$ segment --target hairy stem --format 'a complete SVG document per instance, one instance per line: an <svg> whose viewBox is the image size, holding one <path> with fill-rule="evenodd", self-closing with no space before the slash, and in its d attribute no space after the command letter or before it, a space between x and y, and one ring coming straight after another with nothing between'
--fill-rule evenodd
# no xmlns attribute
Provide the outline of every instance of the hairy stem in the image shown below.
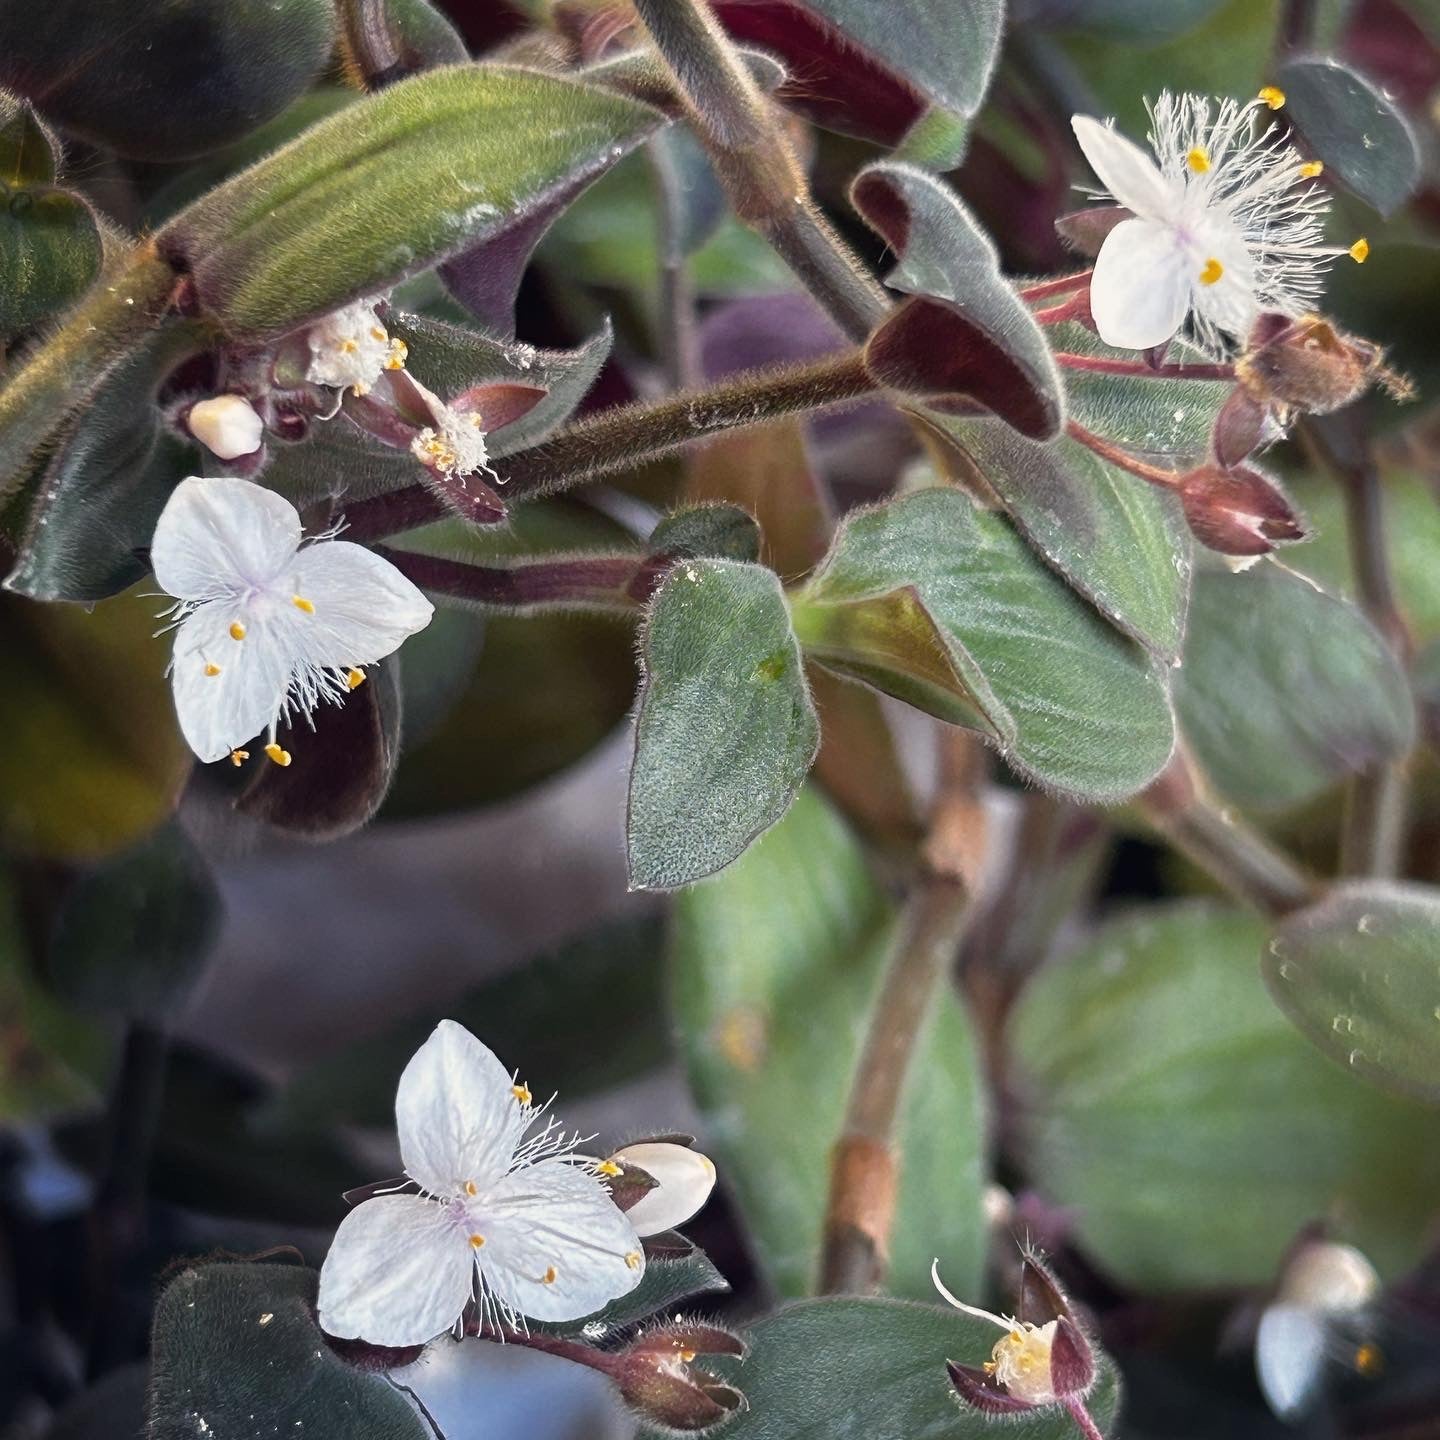
<svg viewBox="0 0 1440 1440"><path fill-rule="evenodd" d="M1080 1396L1072 1396L1063 1397L1063 1403L1083 1436L1088 1440L1105 1440Z"/></svg>
<svg viewBox="0 0 1440 1440"><path fill-rule="evenodd" d="M838 324L857 342L866 338L890 306L885 292L829 225L813 201L804 174L772 108L703 0L635 0L635 8L683 95L691 119L738 216L766 239Z"/></svg>
<svg viewBox="0 0 1440 1440"><path fill-rule="evenodd" d="M376 91L402 77L409 72L391 29L386 0L337 0L341 55L359 88Z"/></svg>
<svg viewBox="0 0 1440 1440"><path fill-rule="evenodd" d="M489 567L377 545L374 549L424 591L462 599L484 609L507 612L545 608L602 610L625 614L637 613L667 564L663 558L626 554L548 560Z"/></svg>
<svg viewBox="0 0 1440 1440"><path fill-rule="evenodd" d="M1330 473L1340 488L1345 507L1347 538L1358 603L1404 665L1413 658L1414 640L1399 605L1391 569L1386 535L1383 490L1361 419L1348 414L1307 419L1301 427L1301 439L1311 457ZM1349 784L1341 837L1341 869L1347 875L1389 878L1399 871L1404 848L1409 807L1408 763L1403 759L1376 765L1354 776Z"/></svg>
<svg viewBox="0 0 1440 1440"><path fill-rule="evenodd" d="M681 230L684 183L673 156L663 140L654 140L646 147L658 190L657 221L660 264L658 304L658 347L670 391L693 388L702 382L694 297Z"/></svg>
<svg viewBox="0 0 1440 1440"><path fill-rule="evenodd" d="M1089 284L1094 270L1088 269L1078 273L1032 284L1021 288L1018 292L1021 299L1027 302L1032 302L1060 295L1067 295Z"/></svg>
<svg viewBox="0 0 1440 1440"><path fill-rule="evenodd" d="M498 462L505 499L514 502L558 493L602 476L629 469L729 430L750 427L787 415L853 402L877 389L865 369L861 352L857 350L801 367L779 367L749 372L709 389L681 393L654 404L639 404L606 410L570 426L545 443ZM359 541L379 539L432 521L447 513L441 501L426 486L418 485L354 503L346 508L347 538Z"/></svg>
<svg viewBox="0 0 1440 1440"><path fill-rule="evenodd" d="M1143 462L1124 449L1092 433L1072 419L1065 424L1067 434L1112 464L1150 483L1169 489L1176 489L1180 478L1177 472Z"/></svg>
<svg viewBox="0 0 1440 1440"><path fill-rule="evenodd" d="M839 1137L832 1153L830 1187L820 1264L819 1291L826 1294L869 1291L885 1277L899 1170L893 1148L897 1116L916 1050L956 952L964 921L967 898L978 874L984 842L983 812L976 793L984 765L983 750L973 736L945 735L944 777L920 871L907 901L902 927L872 1009Z"/></svg>
<svg viewBox="0 0 1440 1440"><path fill-rule="evenodd" d="M1286 855L1229 811L1219 808L1201 795L1196 775L1182 755L1177 755L1165 772L1140 797L1141 808L1154 827L1178 850L1234 897L1264 913L1279 917L1305 906L1315 898L1316 884Z"/></svg>
<svg viewBox="0 0 1440 1440"><path fill-rule="evenodd" d="M1053 352L1054 360L1063 368L1114 375L1132 376L1143 379L1184 379L1234 381L1235 372L1232 364L1198 364L1168 363L1157 366L1115 358L1074 354L1067 352Z"/></svg>
<svg viewBox="0 0 1440 1440"><path fill-rule="evenodd" d="M178 276L150 243L138 248L122 266L105 274L25 363L13 371L0 390L0 499L23 477L34 455L87 400L108 371L169 311Z"/></svg>

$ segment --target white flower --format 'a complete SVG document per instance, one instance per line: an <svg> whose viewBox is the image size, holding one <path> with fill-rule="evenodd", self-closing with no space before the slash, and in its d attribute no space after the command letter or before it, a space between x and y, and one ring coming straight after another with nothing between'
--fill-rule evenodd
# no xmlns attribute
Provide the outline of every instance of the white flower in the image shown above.
<svg viewBox="0 0 1440 1440"><path fill-rule="evenodd" d="M403 368L407 351L405 341L391 337L376 313L376 301L372 299L352 302L311 325L307 334L311 357L306 376L311 383L350 389L357 395L365 395L384 371Z"/></svg>
<svg viewBox="0 0 1440 1440"><path fill-rule="evenodd" d="M1097 259L1090 289L1091 308L1101 339L1119 348L1144 349L1169 341L1193 314L1196 340L1220 354L1224 335L1243 339L1260 309L1295 315L1312 306L1321 291L1323 272L1332 257L1347 253L1362 262L1369 250L1363 239L1347 250L1323 244L1323 221L1329 201L1311 181L1322 171L1282 139L1256 128L1257 111L1283 106L1284 95L1269 87L1247 105L1223 99L1212 116L1212 102L1200 96L1163 94L1151 109L1150 143L1155 159L1107 125L1085 115L1071 121L1084 154L1114 200L1133 214L1108 233Z"/></svg>
<svg viewBox="0 0 1440 1440"><path fill-rule="evenodd" d="M464 411L448 405L411 375L410 383L422 398L431 415L433 424L420 430L411 443L412 454L423 464L446 475L462 477L481 471L491 473L482 415L473 411Z"/></svg>
<svg viewBox="0 0 1440 1440"><path fill-rule="evenodd" d="M539 1114L527 1087L516 1083L488 1048L462 1026L444 1020L405 1067L395 1105L403 1167L423 1193L382 1195L359 1204L341 1223L322 1268L318 1300L319 1323L329 1334L390 1346L421 1345L454 1326L474 1297L493 1329L523 1327L523 1317L550 1322L580 1319L634 1288L643 1274L644 1256L634 1229L594 1173L593 1164L575 1156L553 1120L527 1139L526 1132Z"/></svg>
<svg viewBox="0 0 1440 1440"><path fill-rule="evenodd" d="M189 430L199 442L221 459L230 460L254 453L261 445L264 427L260 416L245 397L233 394L223 394L197 402L190 409L187 420Z"/></svg>
<svg viewBox="0 0 1440 1440"><path fill-rule="evenodd" d="M1316 1391L1328 1356L1335 1350L1335 1330L1363 1312L1380 1291L1379 1277L1368 1259L1354 1247L1316 1240L1302 1245L1288 1261L1272 1302L1263 1310L1256 1335L1255 1360L1259 1384L1272 1411L1282 1419L1302 1415ZM1371 1346L1362 1344L1353 1352L1356 1365L1363 1370L1376 1354Z"/></svg>
<svg viewBox="0 0 1440 1440"><path fill-rule="evenodd" d="M707 1156L684 1145L653 1140L624 1147L610 1157L611 1163L636 1166L657 1182L655 1188L648 1191L625 1212L637 1234L647 1236L674 1229L698 1213L708 1199L716 1180L715 1166Z"/></svg>
<svg viewBox="0 0 1440 1440"><path fill-rule="evenodd" d="M429 623L434 609L416 587L387 561L361 546L323 537L303 546L300 516L284 498L248 480L190 477L179 483L158 520L150 556L158 584L178 602L169 613L175 629L171 674L175 705L183 736L202 761L248 758L238 747L268 727L267 755L284 766L291 758L276 742L276 726L292 711L310 715L322 700L339 701L365 678L360 667L377 662Z"/></svg>

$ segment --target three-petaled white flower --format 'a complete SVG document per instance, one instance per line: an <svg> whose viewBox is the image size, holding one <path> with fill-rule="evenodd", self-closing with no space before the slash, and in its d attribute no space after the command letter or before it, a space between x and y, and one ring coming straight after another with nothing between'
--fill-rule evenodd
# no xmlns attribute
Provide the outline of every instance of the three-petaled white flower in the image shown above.
<svg viewBox="0 0 1440 1440"><path fill-rule="evenodd" d="M1216 110L1204 96L1163 94L1151 108L1150 155L1106 124L1087 116L1073 116L1072 126L1085 156L1113 199L1133 213L1105 237L1090 286L1091 311L1102 340L1120 348L1145 349L1170 340L1193 314L1195 339L1206 349L1221 354L1225 335L1243 340L1261 309L1296 315L1316 302L1330 258L1347 253L1359 263L1369 252L1363 239L1347 249L1324 244L1322 227L1329 201L1312 182L1322 169L1276 135L1256 129L1257 111L1284 105L1284 95L1270 86L1248 105L1223 99Z"/></svg>
<svg viewBox="0 0 1440 1440"><path fill-rule="evenodd" d="M318 1296L319 1323L328 1334L389 1346L422 1345L455 1325L473 1299L492 1330L523 1327L524 1318L554 1322L583 1318L633 1289L643 1276L644 1254L635 1230L595 1173L595 1162L578 1157L553 1120L525 1138L544 1107L534 1107L528 1087L518 1083L485 1045L454 1021L442 1021L401 1074L396 1100L397 1129L404 1168L422 1194L382 1194L360 1204L342 1221L322 1268Z"/></svg>
<svg viewBox="0 0 1440 1440"><path fill-rule="evenodd" d="M391 336L376 314L376 299L362 299L351 303L313 323L306 332L310 356L306 377L311 383L349 389L358 395L366 394L384 371L403 369L408 348L403 340Z"/></svg>
<svg viewBox="0 0 1440 1440"><path fill-rule="evenodd" d="M175 629L171 674L175 706L183 736L201 761L249 758L238 746L268 729L267 756L285 766L291 758L275 739L280 720L294 712L310 715L324 699L337 702L364 680L363 667L384 658L431 621L433 606L392 564L360 545L322 537L303 545L301 519L288 500L248 480L193 477L180 481L157 521L150 556L158 584L178 602L167 614Z"/></svg>

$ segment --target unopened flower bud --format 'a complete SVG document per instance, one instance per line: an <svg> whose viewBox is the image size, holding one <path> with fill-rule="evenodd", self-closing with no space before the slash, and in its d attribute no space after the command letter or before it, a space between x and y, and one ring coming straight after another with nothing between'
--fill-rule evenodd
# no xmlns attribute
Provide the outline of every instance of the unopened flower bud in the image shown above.
<svg viewBox="0 0 1440 1440"><path fill-rule="evenodd" d="M261 447L264 428L261 417L245 397L234 394L223 394L198 402L190 408L186 423L192 435L218 458L229 460L252 454Z"/></svg>
<svg viewBox="0 0 1440 1440"><path fill-rule="evenodd" d="M1187 522L1196 539L1209 548L1229 556L1261 556L1273 550L1277 543L1301 540L1306 533L1304 525L1276 482L1252 467L1225 469L1213 465L1199 467L1180 478L1179 495Z"/></svg>
<svg viewBox="0 0 1440 1440"><path fill-rule="evenodd" d="M1396 399L1408 399L1413 391L1409 380L1385 366L1383 349L1370 342L1344 332L1320 315L1309 314L1296 319L1270 314L1262 315L1251 332L1245 353L1236 362L1236 374L1245 391L1262 406L1322 415L1348 405L1374 383L1382 384Z"/></svg>
<svg viewBox="0 0 1440 1440"><path fill-rule="evenodd" d="M716 1168L708 1157L686 1145L667 1141L650 1141L625 1146L609 1158L622 1172L611 1188L638 1235L643 1237L674 1229L695 1215L705 1204L715 1184ZM638 1172L654 1183L632 1193L625 1180Z"/></svg>
<svg viewBox="0 0 1440 1440"><path fill-rule="evenodd" d="M1356 1247L1319 1240L1302 1245L1287 1264L1277 1291L1277 1299L1325 1313L1348 1313L1361 1308L1372 1301L1380 1288L1379 1276L1370 1262Z"/></svg>
<svg viewBox="0 0 1440 1440"><path fill-rule="evenodd" d="M693 1363L701 1356L743 1357L746 1347L738 1337L719 1326L681 1321L642 1333L628 1348L617 1356L611 1371L626 1401L651 1421L681 1432L701 1431L721 1421L746 1404L743 1394L728 1382Z"/></svg>

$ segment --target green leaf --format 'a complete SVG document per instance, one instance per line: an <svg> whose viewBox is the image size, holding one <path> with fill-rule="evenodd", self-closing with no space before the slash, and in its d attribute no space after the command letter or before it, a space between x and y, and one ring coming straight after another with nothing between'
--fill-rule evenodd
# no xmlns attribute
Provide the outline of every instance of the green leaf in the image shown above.
<svg viewBox="0 0 1440 1440"><path fill-rule="evenodd" d="M1440 890L1375 882L1355 882L1338 886L1317 904L1285 919L1262 954L1263 976L1276 1003L1324 1055L1382 1088L1435 1103L1440 1094Z"/></svg>
<svg viewBox="0 0 1440 1440"><path fill-rule="evenodd" d="M1112 38L1129 46L1140 47L1188 33L1200 25L1219 8L1221 0L1171 0L1159 7L1152 0L1039 0L1040 12L1036 19Z"/></svg>
<svg viewBox="0 0 1440 1440"><path fill-rule="evenodd" d="M802 0L804 6L821 16L860 49L897 74L933 104L965 117L979 110L997 56L1004 17L1003 0L901 0L879 8L869 0Z"/></svg>
<svg viewBox="0 0 1440 1440"><path fill-rule="evenodd" d="M672 942L672 996L692 1091L706 1121L706 1143L734 1192L768 1279L784 1296L804 1295L816 1280L830 1164L868 1014L895 930L895 911L867 868L861 845L827 803L807 788L787 818L723 875L677 897ZM985 1180L984 1099L969 1022L958 1000L947 993L939 1000L919 1041L901 1111L897 1212L891 1240L890 1288L903 1295L930 1296L929 1265L938 1252L953 1283L974 1290L979 1284L986 1248L980 1196Z"/></svg>
<svg viewBox="0 0 1440 1440"><path fill-rule="evenodd" d="M132 158L186 159L235 141L268 120L301 94L330 57L334 34L333 12L327 0L168 0L53 0L42 6L0 5L0 83L32 98L48 118L67 131Z"/></svg>
<svg viewBox="0 0 1440 1440"><path fill-rule="evenodd" d="M987 1358L1000 1334L992 1323L951 1310L885 1299L835 1298L793 1304L758 1322L747 1334L752 1349L735 1377L747 1395L748 1408L726 1424L725 1433L737 1440L914 1440L983 1440L1001 1433L1016 1440L1069 1440L1076 1433L1073 1420L1060 1406L1006 1418L1003 1423L957 1403L945 1372L946 1360L978 1365ZM1115 1367L1102 1357L1098 1382L1085 1403L1103 1434L1111 1434L1120 1398Z"/></svg>
<svg viewBox="0 0 1440 1440"><path fill-rule="evenodd" d="M1261 566L1239 575L1210 570L1197 576L1184 664L1176 673L1175 696L1180 725L1202 768L1222 794L1239 804L1260 809L1279 809L1300 804L1346 776L1407 751L1415 739L1413 707L1405 675L1387 644L1359 610L1278 567Z"/></svg>
<svg viewBox="0 0 1440 1440"><path fill-rule="evenodd" d="M1088 448L1068 438L1044 447L992 424L930 418L961 449L1003 501L1017 527L1046 562L1111 621L1167 663L1177 660L1184 640L1194 547L1175 497L1111 465Z"/></svg>
<svg viewBox="0 0 1440 1440"><path fill-rule="evenodd" d="M264 339L299 326L360 294L368 294L518 226L556 190L595 178L663 122L658 112L606 91L540 72L494 65L445 68L412 77L350 106L189 206L156 236L162 252L188 267L198 303L235 339ZM353 196L365 196L364 221L356 221Z"/></svg>
<svg viewBox="0 0 1440 1440"><path fill-rule="evenodd" d="M710 875L729 864L788 810L818 750L819 726L804 678L800 655L778 577L760 566L721 560L692 560L675 566L653 596L640 644L644 670L631 775L627 832L631 886L640 889L673 889Z"/></svg>
<svg viewBox="0 0 1440 1440"><path fill-rule="evenodd" d="M1300 1226L1322 1217L1336 1237L1358 1245L1388 1277L1418 1261L1440 1173L1440 1115L1356 1082L1316 1053L1269 1001L1255 963L1267 938L1264 920L1211 905L1174 904L1150 908L1104 927L1091 942L1033 979L1013 1018L1011 1086L1026 1102L1009 1141L1026 1179L1050 1202L1074 1213L1078 1243L1118 1283L1150 1291L1269 1284Z"/></svg>
<svg viewBox="0 0 1440 1440"><path fill-rule="evenodd" d="M66 894L54 922L46 963L46 978L51 988L81 1010L118 1012L130 1016L160 1017L178 1010L193 989L217 941L222 920L222 899L208 865L175 824L169 824L78 880Z"/></svg>
<svg viewBox="0 0 1440 1440"><path fill-rule="evenodd" d="M314 1271L291 1265L213 1263L182 1271L162 1292L155 1311L148 1440L193 1440L197 1434L334 1434L340 1423L348 1440L435 1440L416 1408L381 1374L365 1372L344 1363L329 1349L313 1317L318 1277Z"/></svg>
<svg viewBox="0 0 1440 1440"><path fill-rule="evenodd" d="M1390 215L1414 190L1420 179L1420 155L1408 122L1388 99L1368 81L1344 64L1326 57L1292 60L1279 68L1274 81L1286 94L1285 113L1308 151L1325 163L1326 172L1383 215Z"/></svg>
<svg viewBox="0 0 1440 1440"><path fill-rule="evenodd" d="M759 558L762 538L755 518L739 506L719 503L681 507L664 516L654 529L646 544L652 554L670 554L691 558L699 557L752 562Z"/></svg>
<svg viewBox="0 0 1440 1440"><path fill-rule="evenodd" d="M605 924L447 1002L444 1013L483 1037L511 1065L518 1067L542 1093L558 1092L562 1106L569 1098L619 1086L663 1065L669 1056L668 1038L660 1016L662 932L655 916ZM429 1011L401 1018L377 1034L349 1045L302 1068L272 1108L287 1128L353 1126L391 1128L396 1088L405 1065L428 1037L440 1015Z"/></svg>
<svg viewBox="0 0 1440 1440"><path fill-rule="evenodd" d="M30 105L0 91L0 183L11 189L50 185L56 180L58 144L38 119Z"/></svg>
<svg viewBox="0 0 1440 1440"><path fill-rule="evenodd" d="M113 370L85 408L77 416L39 478L7 588L39 600L97 601L117 594L149 572L141 554L148 549L158 517L176 483L194 469L194 450L163 429L155 402L158 389L175 367L202 346L197 327L180 325L154 331Z"/></svg>
<svg viewBox="0 0 1440 1440"><path fill-rule="evenodd" d="M0 731L7 739L0 751L0 837L17 851L53 858L86 859L113 853L154 828L172 812L191 767L191 757L178 732L165 673L169 646L155 639L156 601L129 594L106 601L88 612L73 607L41 606L19 597L0 597L0 648L6 656L6 683L0 687Z"/></svg>
<svg viewBox="0 0 1440 1440"><path fill-rule="evenodd" d="M101 234L90 208L80 198L60 189L22 189L11 192L0 186L0 303L0 341L11 339L31 330L78 299L98 275L103 256Z"/></svg>
<svg viewBox="0 0 1440 1440"><path fill-rule="evenodd" d="M979 512L959 490L935 487L866 511L852 513L840 531L831 554L798 599L801 631L808 635L814 622L804 608L873 601L911 585L944 637L956 675L964 677L971 701L1010 764L1045 787L1102 804L1128 797L1153 779L1168 759L1174 738L1165 677L1139 648L1112 628L1038 559L1000 516Z"/></svg>
<svg viewBox="0 0 1440 1440"><path fill-rule="evenodd" d="M1047 339L1012 286L1000 276L996 249L945 182L914 166L882 161L860 172L851 189L853 204L900 259L885 283L922 301L901 307L874 332L867 347L867 365L882 383L910 394L968 396L1033 439L1052 439L1064 425L1064 391Z"/></svg>

